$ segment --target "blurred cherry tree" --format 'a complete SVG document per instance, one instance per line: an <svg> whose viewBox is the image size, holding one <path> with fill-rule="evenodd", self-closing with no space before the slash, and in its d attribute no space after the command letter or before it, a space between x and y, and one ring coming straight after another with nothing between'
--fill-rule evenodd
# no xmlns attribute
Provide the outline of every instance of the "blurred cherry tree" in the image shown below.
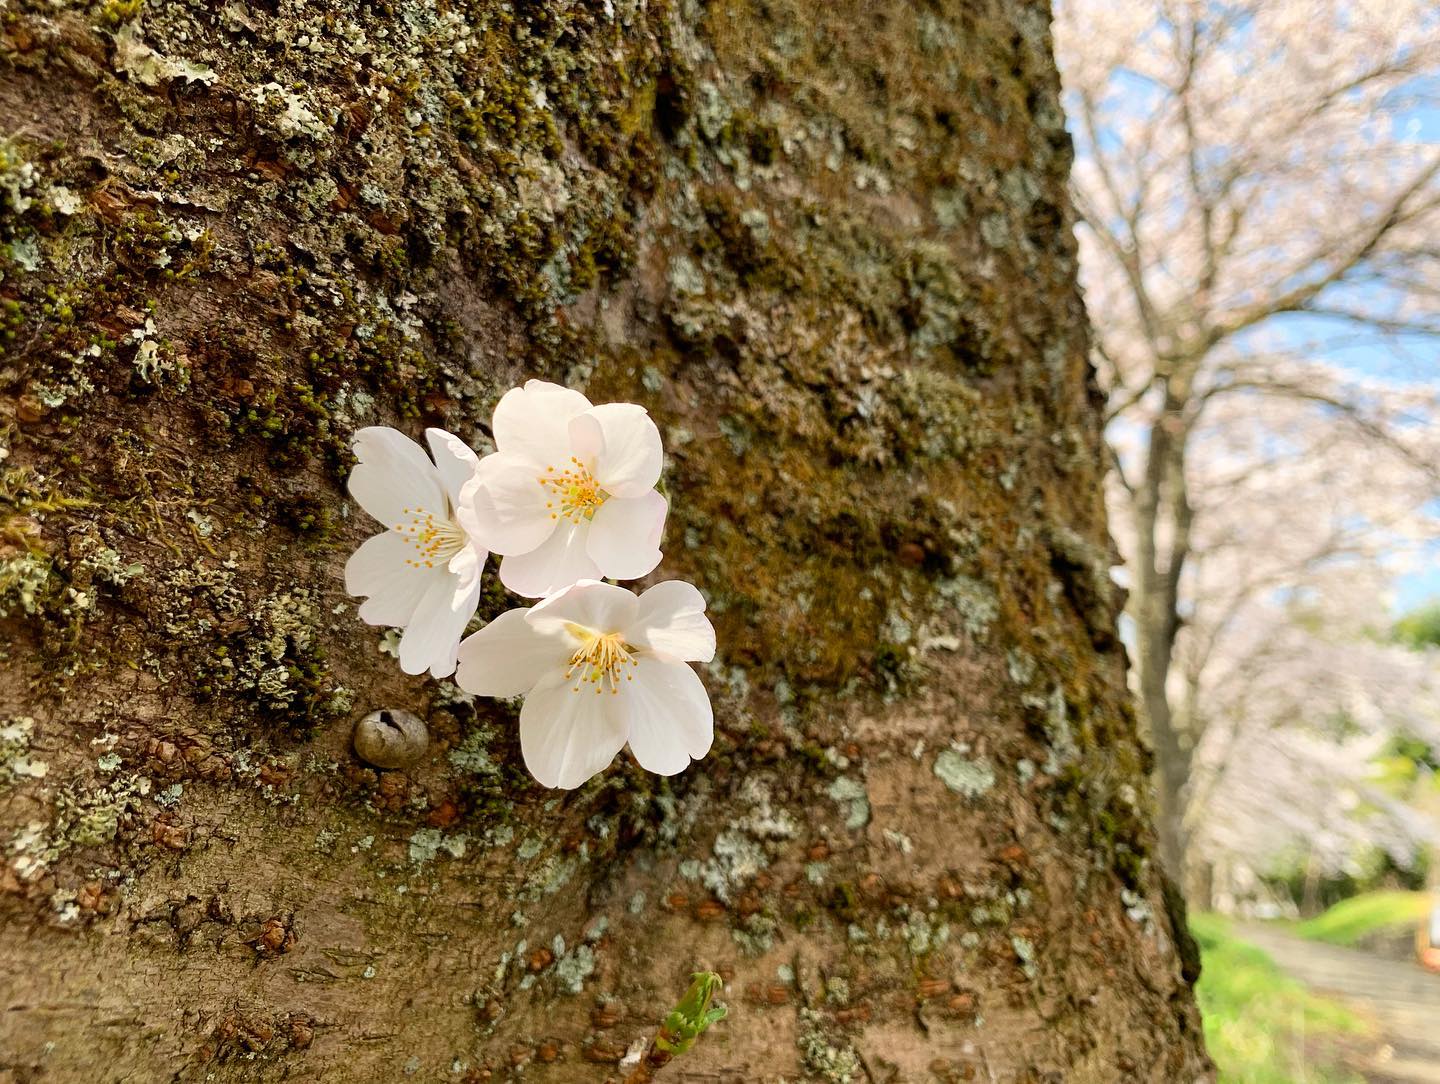
<svg viewBox="0 0 1440 1084"><path fill-rule="evenodd" d="M1135 681L1156 751L1162 842L1172 872L1183 873L1190 848L1223 851L1248 824L1266 823L1245 845L1252 850L1322 829L1337 839L1363 827L1407 836L1376 845L1413 848L1425 829L1399 813L1376 820L1346 814L1377 805L1363 793L1373 758L1391 734L1409 729L1440 740L1432 693L1435 659L1377 639L1395 576L1430 556L1440 531L1440 369L1433 361L1440 319L1440 7L1421 0L1254 0L1250 2L1061 0L1055 31L1078 158L1074 178L1085 285L1114 458L1111 522L1126 561Z"/></svg>

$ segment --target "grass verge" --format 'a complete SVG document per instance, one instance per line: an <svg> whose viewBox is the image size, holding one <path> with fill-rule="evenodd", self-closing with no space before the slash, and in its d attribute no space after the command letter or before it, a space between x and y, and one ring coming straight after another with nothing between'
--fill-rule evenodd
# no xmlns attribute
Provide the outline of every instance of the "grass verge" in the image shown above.
<svg viewBox="0 0 1440 1084"><path fill-rule="evenodd" d="M1353 945L1370 935L1408 932L1420 923L1428 912L1431 902L1430 894L1415 891L1387 890L1366 893L1337 903L1321 914L1295 926L1296 933L1306 938L1346 946Z"/></svg>
<svg viewBox="0 0 1440 1084"><path fill-rule="evenodd" d="M1366 1021L1343 1005L1309 993L1303 985L1283 974L1271 958L1260 949L1232 935L1228 922L1219 916L1200 914L1192 916L1190 928L1201 948L1203 972L1196 987L1208 1049L1219 1070L1219 1084L1363 1084L1363 1078L1343 1067L1341 1059L1346 1042L1364 1038L1371 1029Z"/></svg>

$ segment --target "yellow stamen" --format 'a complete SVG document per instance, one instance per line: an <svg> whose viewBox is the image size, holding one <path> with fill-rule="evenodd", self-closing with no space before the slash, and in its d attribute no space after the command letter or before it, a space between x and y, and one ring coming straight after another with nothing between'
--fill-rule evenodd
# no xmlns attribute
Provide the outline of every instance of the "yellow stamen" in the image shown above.
<svg viewBox="0 0 1440 1084"><path fill-rule="evenodd" d="M632 653L634 649L626 644L620 633L602 634L571 624L568 629L581 640L581 645L572 656L566 674L567 679L573 678L576 682L571 691L579 693L584 685L593 685L595 693L600 694L607 685L613 694L618 694L621 674L628 679L634 679L625 669L638 665Z"/></svg>
<svg viewBox="0 0 1440 1084"><path fill-rule="evenodd" d="M547 466L546 473L537 479L546 490L548 495L556 499L548 501L546 507L552 510L550 514L552 519L566 518L574 522L591 519L595 512L610 497L599 486L590 470L576 457L571 457L570 466L558 472L554 466Z"/></svg>
<svg viewBox="0 0 1440 1084"><path fill-rule="evenodd" d="M393 527L417 552L417 559L406 559L406 564L416 568L434 568L436 560L445 564L468 543L468 536L451 518L438 519L430 512L420 508L406 508L401 511L409 519Z"/></svg>

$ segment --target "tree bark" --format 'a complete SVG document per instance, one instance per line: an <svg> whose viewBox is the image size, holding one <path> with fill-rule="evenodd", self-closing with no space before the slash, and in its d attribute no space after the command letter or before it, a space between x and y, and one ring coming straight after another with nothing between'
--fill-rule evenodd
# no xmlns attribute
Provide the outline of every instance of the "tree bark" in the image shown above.
<svg viewBox="0 0 1440 1084"><path fill-rule="evenodd" d="M207 4L106 0L93 7L23 0L0 23L0 301L5 669L0 680L0 1080L188 1080L619 1080L699 968L725 975L730 1015L657 1077L684 1080L1187 1082L1208 1077L1193 997L1194 948L1154 859L1144 753L1126 693L1102 497L1103 447L1065 185L1070 164L1044 4L649 0ZM573 794L542 790L522 770L512 704L470 700L448 682L405 677L342 589L343 560L373 528L343 494L350 434L362 424L443 425L483 449L497 396L532 375L647 406L666 436L671 513L660 577L692 578L710 599L722 653L705 677L716 705L716 749L675 780L648 777L625 759ZM429 725L429 752L408 771L375 771L351 752L354 721L373 709L408 709ZM514 605L491 576L480 619Z"/></svg>

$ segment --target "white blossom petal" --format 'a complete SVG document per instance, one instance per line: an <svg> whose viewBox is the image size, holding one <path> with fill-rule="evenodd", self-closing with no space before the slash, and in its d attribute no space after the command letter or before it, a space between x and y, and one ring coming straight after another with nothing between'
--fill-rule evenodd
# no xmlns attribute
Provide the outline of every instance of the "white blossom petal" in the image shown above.
<svg viewBox="0 0 1440 1084"><path fill-rule="evenodd" d="M623 711L628 724L630 748L641 768L656 774L670 776L684 770L692 759L700 759L708 753L713 741L713 714L708 694L696 673L687 665L642 655L636 659L632 680L625 680L618 695L611 697Z"/></svg>
<svg viewBox="0 0 1440 1084"><path fill-rule="evenodd" d="M520 733L522 753L527 767L536 780L548 787L573 789L605 769L624 745L627 737L622 714L615 709L614 701L622 698L603 690L594 691L587 685L577 692L573 682L559 670L541 679L525 699L520 718Z"/></svg>
<svg viewBox="0 0 1440 1084"><path fill-rule="evenodd" d="M497 405L491 422L497 450L508 455L514 455L542 469L547 466L562 467L568 463L570 444L568 425L571 419L590 408L590 402L580 393L549 382L530 380L521 388L510 389Z"/></svg>
<svg viewBox="0 0 1440 1084"><path fill-rule="evenodd" d="M547 492L541 484L535 467L523 459L497 452L482 459L474 476L462 489L457 505L457 519L470 535L490 550L503 555L528 553L542 545L556 529L557 521L553 508L547 506Z"/></svg>
<svg viewBox="0 0 1440 1084"><path fill-rule="evenodd" d="M440 517L448 516L448 500L436 468L417 443L390 427L373 426L358 430L353 439L353 451L359 461L347 480L349 492L365 511L390 529L409 517L405 510L418 508Z"/></svg>
<svg viewBox="0 0 1440 1084"><path fill-rule="evenodd" d="M547 598L530 610L527 619L532 626L546 632L559 632L571 623L604 635L618 632L633 624L638 608L636 596L630 591L615 585L591 580L582 580Z"/></svg>
<svg viewBox="0 0 1440 1084"><path fill-rule="evenodd" d="M586 541L590 528L589 520L577 522L561 521L549 538L539 547L527 553L504 556L500 566L500 580L508 589L524 597L539 598L585 579L597 579L603 574L586 552Z"/></svg>
<svg viewBox="0 0 1440 1084"><path fill-rule="evenodd" d="M528 693L549 672L564 674L575 646L567 637L535 629L526 619L530 608L517 608L505 612L462 642L459 648L455 682L470 694L497 697L511 697Z"/></svg>
<svg viewBox="0 0 1440 1084"><path fill-rule="evenodd" d="M571 440L577 449L594 448L592 470L599 485L608 493L618 497L637 498L654 488L660 477L663 464L663 448L659 430L644 407L631 403L611 403L593 407L570 422ZM598 426L602 439L596 440L594 430Z"/></svg>
<svg viewBox="0 0 1440 1084"><path fill-rule="evenodd" d="M659 492L652 489L643 496L631 499L611 497L594 512L586 545L589 555L607 578L634 579L645 576L659 564L662 557L659 545L668 508L666 500Z"/></svg>
<svg viewBox="0 0 1440 1084"><path fill-rule="evenodd" d="M367 539L349 558L345 567L345 587L349 594L369 597L359 608L359 617L368 624L384 626L403 626L409 623L425 591L437 574L436 570L418 569L405 562L415 554L412 544L400 534L388 531Z"/></svg>
<svg viewBox="0 0 1440 1084"><path fill-rule="evenodd" d="M715 630L705 614L706 604L702 595L692 584L672 579L656 584L639 596L636 623L625 630L625 641L637 647L647 648L670 659L705 663L713 660L716 643Z"/></svg>
<svg viewBox="0 0 1440 1084"><path fill-rule="evenodd" d="M447 565L447 570L456 580L454 591L457 599L477 585L485 562L488 558L488 552L476 546L473 542L468 544L451 557Z"/></svg>
<svg viewBox="0 0 1440 1084"><path fill-rule="evenodd" d="M474 613L480 591L478 582L471 590L457 598L454 578L442 571L428 586L402 636L399 651L401 669L408 674L420 674L428 669L434 677L445 677L453 672L459 643L469 620Z"/></svg>
<svg viewBox="0 0 1440 1084"><path fill-rule="evenodd" d="M592 411L587 411L570 419L568 426L568 439L571 453L589 468L602 456L605 450L605 439L604 430L599 420L591 416Z"/></svg>
<svg viewBox="0 0 1440 1084"><path fill-rule="evenodd" d="M480 461L475 452L458 437L442 429L426 428L425 434L435 463L435 468L452 506L458 506L461 489L474 475Z"/></svg>

